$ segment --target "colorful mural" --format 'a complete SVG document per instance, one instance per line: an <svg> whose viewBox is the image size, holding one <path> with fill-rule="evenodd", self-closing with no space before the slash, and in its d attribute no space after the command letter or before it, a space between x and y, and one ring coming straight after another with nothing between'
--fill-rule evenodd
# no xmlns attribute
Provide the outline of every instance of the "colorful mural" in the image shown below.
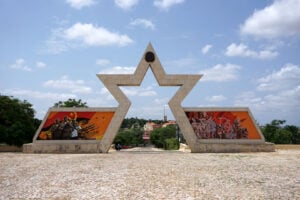
<svg viewBox="0 0 300 200"><path fill-rule="evenodd" d="M210 111L212 112L206 111L187 111L185 112L196 135L200 139L262 139L255 125L252 120L247 111Z"/></svg>
<svg viewBox="0 0 300 200"><path fill-rule="evenodd" d="M78 112L58 111L51 111L48 116L39 134L38 135L37 140L101 140L115 112L97 112L93 111L93 112L86 111L82 112L82 111Z"/></svg>

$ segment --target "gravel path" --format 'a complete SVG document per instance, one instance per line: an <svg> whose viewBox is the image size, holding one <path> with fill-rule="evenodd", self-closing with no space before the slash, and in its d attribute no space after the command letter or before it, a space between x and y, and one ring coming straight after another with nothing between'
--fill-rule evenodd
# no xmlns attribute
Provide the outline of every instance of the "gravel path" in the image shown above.
<svg viewBox="0 0 300 200"><path fill-rule="evenodd" d="M278 150L272 153L244 153L232 154L228 153L216 154L194 154L186 152L136 148L131 150L117 152L111 151L107 154L33 154L11 153L0 153L0 199L124 199L225 199L300 199L300 150Z"/></svg>

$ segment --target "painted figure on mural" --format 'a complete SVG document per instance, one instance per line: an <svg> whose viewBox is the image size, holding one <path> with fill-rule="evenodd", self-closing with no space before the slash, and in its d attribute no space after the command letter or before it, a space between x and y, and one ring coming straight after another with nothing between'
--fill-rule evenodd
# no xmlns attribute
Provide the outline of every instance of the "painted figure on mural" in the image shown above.
<svg viewBox="0 0 300 200"><path fill-rule="evenodd" d="M196 135L200 139L248 139L248 132L247 128L241 126L240 119L236 116L233 115L229 112L186 112L186 114Z"/></svg>
<svg viewBox="0 0 300 200"><path fill-rule="evenodd" d="M52 135L52 139L56 140L61 138L61 131L60 124L60 120L58 117L55 121L55 123L51 126L50 131Z"/></svg>
<svg viewBox="0 0 300 200"><path fill-rule="evenodd" d="M44 124L38 135L37 139L40 140L98 140L102 139L106 129L109 124L111 119L113 116L114 112L53 112L48 115L48 119L44 123Z"/></svg>

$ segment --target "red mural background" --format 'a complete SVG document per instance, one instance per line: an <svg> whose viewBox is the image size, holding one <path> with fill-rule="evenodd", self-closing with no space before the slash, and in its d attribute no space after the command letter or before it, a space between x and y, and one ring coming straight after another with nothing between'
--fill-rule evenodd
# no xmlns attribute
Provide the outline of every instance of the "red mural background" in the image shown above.
<svg viewBox="0 0 300 200"><path fill-rule="evenodd" d="M80 112L63 112L57 111L59 112L50 112L37 138L39 140L72 140L70 139L77 140L101 140L115 112L86 112L88 111Z"/></svg>
<svg viewBox="0 0 300 200"><path fill-rule="evenodd" d="M262 139L252 119L247 111L203 111L185 111L186 114L193 128L196 135L200 139Z"/></svg>

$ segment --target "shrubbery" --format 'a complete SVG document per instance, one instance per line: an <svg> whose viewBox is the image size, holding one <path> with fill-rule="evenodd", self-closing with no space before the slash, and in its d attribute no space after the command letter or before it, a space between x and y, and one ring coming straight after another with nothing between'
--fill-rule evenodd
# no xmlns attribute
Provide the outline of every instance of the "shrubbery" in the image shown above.
<svg viewBox="0 0 300 200"><path fill-rule="evenodd" d="M114 141L115 144L121 144L122 146L126 145L127 146L137 146L140 144L144 144L143 135L143 131L139 128L133 128L131 129L121 129L115 138Z"/></svg>
<svg viewBox="0 0 300 200"><path fill-rule="evenodd" d="M168 150L178 150L180 145L178 139L176 138L167 138L169 139L165 139L165 149Z"/></svg>
<svg viewBox="0 0 300 200"><path fill-rule="evenodd" d="M160 128L156 129L151 133L150 138L151 143L155 145L158 148L163 148L169 150L175 150L179 149L179 143L177 139L176 138L176 128L173 126L166 126L168 127Z"/></svg>
<svg viewBox="0 0 300 200"><path fill-rule="evenodd" d="M265 124L267 125L262 128L262 134L263 132L266 141L271 142L277 144L300 144L300 130L298 127L291 125L285 125L284 127L285 121L286 120L274 120L269 124Z"/></svg>
<svg viewBox="0 0 300 200"><path fill-rule="evenodd" d="M0 143L5 143L11 145L21 146L25 143L31 143L36 130L40 124L40 120L34 118L34 111L31 104L26 101L21 101L13 97L5 96L0 95Z"/></svg>

